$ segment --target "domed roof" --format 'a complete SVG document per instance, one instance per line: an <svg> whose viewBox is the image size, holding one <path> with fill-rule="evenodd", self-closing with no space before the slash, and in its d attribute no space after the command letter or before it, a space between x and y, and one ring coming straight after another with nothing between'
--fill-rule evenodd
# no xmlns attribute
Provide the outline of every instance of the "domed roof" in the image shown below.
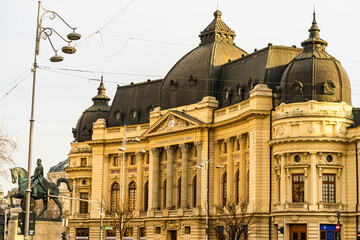
<svg viewBox="0 0 360 240"><path fill-rule="evenodd" d="M216 79L221 78L221 66L226 63L242 57L248 54L243 50L237 47L234 42L235 33L225 24L221 18L222 13L218 10L214 12L214 19L199 35L201 41L199 46L188 53L175 64L165 77L161 84L160 99L160 106L164 109L196 103L206 96L216 96Z"/></svg>
<svg viewBox="0 0 360 240"><path fill-rule="evenodd" d="M339 61L326 52L325 47L327 46L327 42L321 39L319 34L320 30L317 25L314 11L312 25L309 30L310 34L308 39L302 42L303 51L289 63L282 76L280 86L280 102L301 102L311 100L333 102L345 102L351 105L351 91L349 79L345 71Z"/></svg>
<svg viewBox="0 0 360 240"><path fill-rule="evenodd" d="M66 170L64 169L68 167L68 159L65 160L51 167L49 171L50 173L53 172L62 172Z"/></svg>
<svg viewBox="0 0 360 240"><path fill-rule="evenodd" d="M110 98L106 96L105 91L106 90L103 83L103 77L101 77L100 85L97 90L98 90L98 94L92 98L93 102L93 105L83 112L81 116L78 121L75 130L73 127L73 134L75 141L79 141L78 142L91 140L93 124L97 119L102 118L107 118L110 108L108 104Z"/></svg>

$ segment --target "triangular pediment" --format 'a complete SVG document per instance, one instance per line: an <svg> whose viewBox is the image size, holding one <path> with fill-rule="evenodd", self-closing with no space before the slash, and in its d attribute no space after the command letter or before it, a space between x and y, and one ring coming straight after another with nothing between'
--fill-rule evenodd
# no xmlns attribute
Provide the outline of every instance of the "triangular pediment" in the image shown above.
<svg viewBox="0 0 360 240"><path fill-rule="evenodd" d="M149 136L160 135L167 134L180 131L184 131L199 127L202 123L203 125L205 123L187 114L177 111L172 110L168 112L152 125L143 135L144 137Z"/></svg>

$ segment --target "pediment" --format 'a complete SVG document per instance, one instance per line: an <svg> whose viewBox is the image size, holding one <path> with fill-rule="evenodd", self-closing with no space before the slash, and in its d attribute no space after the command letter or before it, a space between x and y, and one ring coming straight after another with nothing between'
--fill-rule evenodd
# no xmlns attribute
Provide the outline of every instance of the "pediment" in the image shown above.
<svg viewBox="0 0 360 240"><path fill-rule="evenodd" d="M143 135L144 136L150 136L155 135L166 134L180 131L184 131L196 128L202 124L203 124L203 122L195 118L184 113L183 113L176 111L169 111L150 127Z"/></svg>

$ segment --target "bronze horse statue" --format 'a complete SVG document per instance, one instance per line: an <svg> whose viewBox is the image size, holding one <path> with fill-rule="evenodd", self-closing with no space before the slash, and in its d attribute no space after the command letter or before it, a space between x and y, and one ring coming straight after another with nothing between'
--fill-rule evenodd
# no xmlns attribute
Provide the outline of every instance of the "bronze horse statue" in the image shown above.
<svg viewBox="0 0 360 240"><path fill-rule="evenodd" d="M58 218L61 218L62 214L62 206L58 198L52 196L59 196L59 190L58 186L63 182L67 184L67 187L70 192L72 191L71 189L69 180L65 178L59 178L56 184L52 182L48 182L47 186L49 186L49 189L44 189L42 185L38 185L38 191L36 195L31 197L36 200L43 199L43 207L42 211L38 215L38 217L42 215L47 209L48 199L48 194L53 195L49 197L56 203L59 208L60 214ZM11 168L12 184L18 182L18 192L10 195L10 203L11 207L14 207L13 202L13 198L21 199L25 198L26 194L25 191L27 186L28 172L23 168L19 167ZM43 180L47 181L46 179Z"/></svg>

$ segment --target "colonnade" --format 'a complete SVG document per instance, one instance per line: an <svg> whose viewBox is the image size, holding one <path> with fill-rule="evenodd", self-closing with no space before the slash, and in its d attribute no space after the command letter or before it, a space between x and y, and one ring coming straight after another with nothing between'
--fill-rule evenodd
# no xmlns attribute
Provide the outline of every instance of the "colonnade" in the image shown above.
<svg viewBox="0 0 360 240"><path fill-rule="evenodd" d="M171 145L163 147L156 148L152 148L151 151L153 159L152 166L152 190L152 204L151 208L155 210L160 209L160 193L161 175L160 162L161 154L165 149L167 162L166 163L166 183L165 208L169 209L173 208L175 204L174 195L174 171L175 153L178 147L181 151L181 185L180 208L188 208L190 204L189 203L189 176L191 169L194 166L189 166L190 155L190 151L193 146L195 146L197 151L196 160L198 165L201 160L202 141L198 141L196 142L188 143L184 143L176 145ZM201 200L201 174L200 170L196 170L196 183L194 187L196 188L196 206L200 206Z"/></svg>

